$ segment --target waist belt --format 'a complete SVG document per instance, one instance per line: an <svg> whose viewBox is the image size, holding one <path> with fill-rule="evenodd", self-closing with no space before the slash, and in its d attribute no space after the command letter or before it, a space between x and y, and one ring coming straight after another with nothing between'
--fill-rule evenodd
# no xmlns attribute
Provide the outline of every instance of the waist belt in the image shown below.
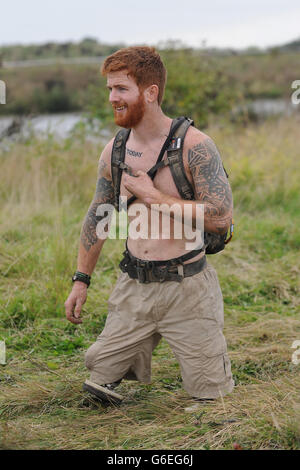
<svg viewBox="0 0 300 470"><path fill-rule="evenodd" d="M187 264L183 264L183 262L195 256L203 250L196 250L180 257L169 260L153 261L144 260L134 257L127 248L123 254L124 256L119 265L122 272L127 272L132 279L138 279L140 283L172 281L181 282L184 277L188 277L200 272L204 269L207 263L205 256L195 262Z"/></svg>

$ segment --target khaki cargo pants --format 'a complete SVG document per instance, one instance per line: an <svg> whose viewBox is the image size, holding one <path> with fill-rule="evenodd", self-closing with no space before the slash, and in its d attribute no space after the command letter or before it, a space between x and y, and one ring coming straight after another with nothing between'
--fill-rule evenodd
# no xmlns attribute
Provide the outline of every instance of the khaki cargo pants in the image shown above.
<svg viewBox="0 0 300 470"><path fill-rule="evenodd" d="M96 341L86 352L86 366L91 372L90 380L100 385L117 381L122 378L136 380L145 383L151 383L151 364L152 352L163 336L168 342L180 366L184 388L190 396L201 398L217 398L231 392L234 386L225 338L222 333L223 325L223 299L215 269L208 264L203 271L190 277L184 278L182 282L168 281L162 283L154 282L147 284L141 284L136 280L130 278L127 273L121 273L108 302L109 311L104 329Z"/></svg>

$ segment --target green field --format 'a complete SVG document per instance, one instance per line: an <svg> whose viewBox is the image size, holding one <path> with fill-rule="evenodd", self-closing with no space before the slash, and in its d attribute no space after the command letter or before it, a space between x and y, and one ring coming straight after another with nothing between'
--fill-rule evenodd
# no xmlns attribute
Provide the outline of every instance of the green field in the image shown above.
<svg viewBox="0 0 300 470"><path fill-rule="evenodd" d="M225 306L225 331L236 386L232 394L213 404L205 405L190 414L184 410L194 404L182 388L179 367L167 344L163 340L153 354L153 379L150 386L126 381L119 388L128 397L120 408L104 408L91 402L87 407L81 383L87 376L83 360L85 351L103 328L107 312L107 300L118 274L118 266L124 242L108 240L96 268L83 314L84 322L78 328L64 319L64 304L71 287L70 277L76 266L76 258L81 223L94 191L97 163L101 149L79 137L58 143L51 139L14 144L8 152L0 154L0 202L1 206L0 259L0 339L6 340L7 364L0 366L0 449L233 449L236 442L244 449L300 449L300 366L292 363L292 342L300 339L299 286L300 213L299 208L300 173L299 116L246 127L231 126L211 127L205 131L217 143L229 174L234 196L236 230L233 241L223 252L208 259L218 270Z"/></svg>

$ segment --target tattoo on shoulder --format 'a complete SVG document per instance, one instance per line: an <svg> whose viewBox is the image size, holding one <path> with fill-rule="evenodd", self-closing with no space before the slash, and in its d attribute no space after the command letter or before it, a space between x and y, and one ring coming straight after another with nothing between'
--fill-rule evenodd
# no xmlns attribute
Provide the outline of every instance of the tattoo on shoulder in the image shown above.
<svg viewBox="0 0 300 470"><path fill-rule="evenodd" d="M134 157L142 157L143 152L138 152L130 149L126 147L126 152L130 155Z"/></svg>
<svg viewBox="0 0 300 470"><path fill-rule="evenodd" d="M102 160L99 162L98 173L100 176L107 167L107 165L105 161L103 160Z"/></svg>
<svg viewBox="0 0 300 470"><path fill-rule="evenodd" d="M89 251L91 247L97 243L98 239L96 231L97 226L98 222L102 220L105 216L96 216L98 206L101 204L113 204L114 200L114 191L112 181L100 176L97 182L94 198L90 206L84 221L81 233L81 241L86 250ZM103 161L102 169L100 164L99 169L99 173L101 176L101 171L106 165Z"/></svg>
<svg viewBox="0 0 300 470"><path fill-rule="evenodd" d="M191 148L188 153L188 161L195 187L196 198L200 201L205 202L205 216L214 219L218 219L220 224L220 231L223 230L223 224L232 206L232 195L230 186L222 164L220 156L216 146L208 136L204 141Z"/></svg>

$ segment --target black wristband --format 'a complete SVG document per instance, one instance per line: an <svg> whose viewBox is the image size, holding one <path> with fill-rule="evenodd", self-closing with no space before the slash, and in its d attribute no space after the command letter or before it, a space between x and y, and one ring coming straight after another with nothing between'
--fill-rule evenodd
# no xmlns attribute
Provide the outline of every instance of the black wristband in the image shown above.
<svg viewBox="0 0 300 470"><path fill-rule="evenodd" d="M72 278L72 280L73 282L78 281L80 281L84 283L89 287L91 278L90 276L84 273L77 271L76 271Z"/></svg>

